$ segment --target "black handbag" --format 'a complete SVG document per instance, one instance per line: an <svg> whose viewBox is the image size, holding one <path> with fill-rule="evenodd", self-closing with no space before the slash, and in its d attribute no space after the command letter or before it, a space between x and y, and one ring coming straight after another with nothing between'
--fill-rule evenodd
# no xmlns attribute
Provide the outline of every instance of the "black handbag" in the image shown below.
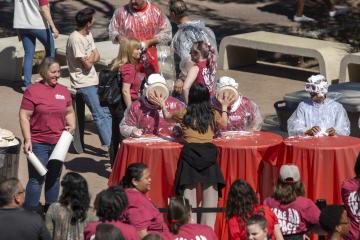
<svg viewBox="0 0 360 240"><path fill-rule="evenodd" d="M104 69L100 71L99 75L98 94L99 100L101 105L104 106L116 105L122 101L122 96L121 91L122 87L121 74L119 71L113 71L106 69Z"/></svg>

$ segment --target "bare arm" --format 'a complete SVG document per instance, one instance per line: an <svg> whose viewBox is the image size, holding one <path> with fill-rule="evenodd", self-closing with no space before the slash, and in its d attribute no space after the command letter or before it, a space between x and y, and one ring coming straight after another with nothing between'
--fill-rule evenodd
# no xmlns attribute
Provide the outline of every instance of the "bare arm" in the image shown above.
<svg viewBox="0 0 360 240"><path fill-rule="evenodd" d="M23 149L25 154L26 154L32 151L31 137L30 126L30 119L33 113L33 111L26 110L24 109L20 109L19 116L20 121L20 125L22 133L24 140L24 144Z"/></svg>
<svg viewBox="0 0 360 240"><path fill-rule="evenodd" d="M217 123L221 126L219 127L225 128L227 127L228 115L227 113L228 105L229 107L234 100L235 99L235 95L233 94L223 93L222 96L218 96L218 100L221 104L222 108L221 115L221 117Z"/></svg>
<svg viewBox="0 0 360 240"><path fill-rule="evenodd" d="M95 48L91 53L89 56L80 58L80 60L82 64L85 68L87 71L91 71L90 70L94 65L96 63L100 60L100 56L98 50Z"/></svg>
<svg viewBox="0 0 360 240"><path fill-rule="evenodd" d="M67 109L66 116L65 115L66 123L66 127L65 127L67 131L68 131L72 134L74 134L74 133L76 126L75 113L73 108L71 104Z"/></svg>
<svg viewBox="0 0 360 240"><path fill-rule="evenodd" d="M45 5L40 7L40 12L41 14L46 20L49 24L53 33L54 33L54 37L55 39L59 36L59 32L58 32L57 28L56 28L51 15L50 10L48 5Z"/></svg>
<svg viewBox="0 0 360 240"><path fill-rule="evenodd" d="M280 227L279 223L278 225L277 223L274 227L274 231L275 239L278 240L284 240Z"/></svg>
<svg viewBox="0 0 360 240"><path fill-rule="evenodd" d="M192 66L189 71L185 80L183 88L183 92L184 98L186 103L188 103L188 99L189 91L192 85L196 79L197 75L199 71L199 68L196 66Z"/></svg>
<svg viewBox="0 0 360 240"><path fill-rule="evenodd" d="M127 83L123 83L122 86L122 94L125 104L127 108L130 107L131 103L132 103L131 98L130 90L131 84Z"/></svg>

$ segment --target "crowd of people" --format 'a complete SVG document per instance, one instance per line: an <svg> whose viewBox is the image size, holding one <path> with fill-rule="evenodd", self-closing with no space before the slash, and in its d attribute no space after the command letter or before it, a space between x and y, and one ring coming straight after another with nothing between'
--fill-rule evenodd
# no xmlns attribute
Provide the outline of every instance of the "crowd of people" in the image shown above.
<svg viewBox="0 0 360 240"><path fill-rule="evenodd" d="M272 196L261 203L251 185L240 178L227 186L217 160L218 151L211 139L221 136L224 131L256 131L261 129L262 119L258 106L240 92L239 85L235 79L225 76L215 79L216 69L217 47L214 33L200 21L189 20L187 5L183 0L170 0L169 5L170 18L179 27L173 38L170 21L156 4L147 0L133 0L116 10L109 24L109 36L113 43L119 44L118 55L109 68L118 74L121 88L118 93L122 100L115 105L104 105L99 101L98 90L99 78L95 68L100 56L91 33L91 28L95 21L95 10L91 8L82 9L75 15L76 29L69 37L66 49L66 57L72 87L91 111L102 145L108 149L117 149L123 138L131 137L136 138L149 134L170 136L183 144L174 182L176 198L169 196L168 211L166 220L146 194L151 190L151 173L144 163L135 163L128 166L119 186L111 187L98 193L92 209L87 182L79 173L69 172L60 180L62 166L48 164L50 155L64 130L74 133L76 126L70 91L56 81L60 78L60 65L53 57L53 41L48 25L56 38L58 33L51 18L47 0L15 0L15 16L32 14L34 21L38 23L36 30L14 24L20 31L26 52L24 71L26 87L19 112L20 124L24 139L24 150L25 154L34 153L48 170L46 176L39 174L30 162L28 166L29 180L25 190L18 179L13 178L0 182L0 235L6 239L210 239L217 239L214 229L216 213L202 213L198 225L196 215L190 209L197 207L199 198L203 208L216 208L219 197L227 197L226 214L230 239L303 239L315 226L320 225L334 239L359 239L360 157L355 166L356 177L343 183L342 192L345 207L333 205L320 210L313 201L305 197L305 191L297 165L283 165ZM289 136L329 136L350 134L350 124L345 110L336 100L327 96L328 86L327 80L321 75L310 76L305 86L310 98L301 103L288 121ZM169 43L174 52L176 76L174 90L168 88L168 81L160 74L156 46ZM33 57L33 45L25 42L40 37L47 38L47 55L40 67L41 81L34 84L29 83L29 59ZM44 208L39 202L44 182L45 200ZM228 196L221 196L224 187L230 187ZM32 13L35 9L40 9L38 14ZM44 216L44 221L36 213Z"/></svg>

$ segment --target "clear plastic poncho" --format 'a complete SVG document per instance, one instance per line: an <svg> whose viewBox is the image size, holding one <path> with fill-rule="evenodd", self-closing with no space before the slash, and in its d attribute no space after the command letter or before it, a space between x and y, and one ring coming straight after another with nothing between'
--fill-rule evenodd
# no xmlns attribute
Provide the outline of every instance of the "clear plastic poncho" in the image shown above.
<svg viewBox="0 0 360 240"><path fill-rule="evenodd" d="M177 75L181 73L180 77L185 80L187 73L186 65L191 59L190 54L190 50L194 42L199 41L203 41L210 44L215 50L216 56L218 55L217 49L217 45L215 35L213 31L209 28L204 25L200 20L196 21L193 21L179 25L178 26L178 30L175 34L171 42L171 46L174 51L174 55L175 67Z"/></svg>
<svg viewBox="0 0 360 240"><path fill-rule="evenodd" d="M321 133L325 133L326 130L332 127L336 130L337 135L350 135L350 123L346 111L341 104L337 102L333 99L325 98L324 102L319 104L313 101L309 98L299 104L299 105L287 122L288 126L288 132L289 136L293 136L304 135L305 131L310 129L315 126L319 126L321 129Z"/></svg>
<svg viewBox="0 0 360 240"><path fill-rule="evenodd" d="M141 41L150 39L155 38L161 43L165 44L171 41L172 35L172 30L170 22L168 19L159 7L147 0L147 5L145 9L141 11L136 11L132 8L130 3L124 6L117 9L114 13L109 25L109 36L111 40L115 43L118 35L126 37L134 37Z"/></svg>

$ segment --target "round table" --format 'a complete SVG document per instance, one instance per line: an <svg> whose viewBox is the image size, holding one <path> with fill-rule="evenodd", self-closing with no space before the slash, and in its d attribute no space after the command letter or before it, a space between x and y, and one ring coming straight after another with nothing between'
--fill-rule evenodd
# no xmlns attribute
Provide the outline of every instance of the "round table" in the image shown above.
<svg viewBox="0 0 360 240"><path fill-rule="evenodd" d="M268 132L254 132L248 136L236 134L232 134L225 137L214 139L213 142L218 148L218 161L226 182L226 186L223 190L222 198L219 202L219 207L224 207L226 203L226 199L231 183L235 180L241 178L249 182L254 189L259 189L259 182L263 172L262 163L265 162L274 165L277 160L278 151L281 149L281 145L283 138L279 135ZM182 149L182 145L176 142L152 142L154 141L142 142L134 141L130 140L124 140L118 152L111 175L109 179L109 185L117 185L123 176L128 165L135 162L142 162L148 165L152 179L152 188L148 195L159 208L167 207L167 198L174 195L173 185L178 161ZM218 235L219 239L226 239L227 233L227 228L224 214L220 213L217 217L217 221L215 229Z"/></svg>
<svg viewBox="0 0 360 240"><path fill-rule="evenodd" d="M318 199L326 199L328 204L337 204L342 203L341 196L341 183L346 179L353 177L355 174L353 169L358 155L360 151L360 139L348 136L333 136L331 137L321 137L317 138L311 137L292 137L284 140L283 147L277 163L279 167L283 164L296 164L299 168L302 180L305 186L306 196L314 201Z"/></svg>

